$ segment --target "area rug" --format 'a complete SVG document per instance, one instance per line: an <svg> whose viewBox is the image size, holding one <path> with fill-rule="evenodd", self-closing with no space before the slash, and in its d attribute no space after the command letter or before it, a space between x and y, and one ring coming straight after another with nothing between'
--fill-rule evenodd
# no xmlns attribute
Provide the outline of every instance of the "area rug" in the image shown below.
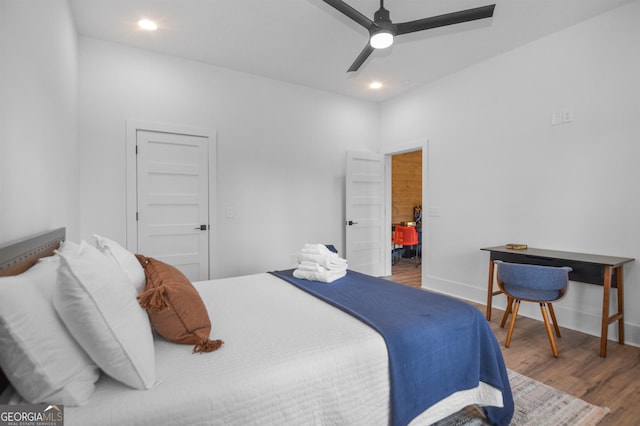
<svg viewBox="0 0 640 426"><path fill-rule="evenodd" d="M515 410L511 425L516 426L558 426L562 425L571 426L582 425L586 426L595 425L601 421L609 412L608 408L595 406L584 401L545 384L508 369L509 377L515 404ZM436 423L437 426L460 426L465 425L472 426L489 425L484 416L475 407L469 407Z"/></svg>

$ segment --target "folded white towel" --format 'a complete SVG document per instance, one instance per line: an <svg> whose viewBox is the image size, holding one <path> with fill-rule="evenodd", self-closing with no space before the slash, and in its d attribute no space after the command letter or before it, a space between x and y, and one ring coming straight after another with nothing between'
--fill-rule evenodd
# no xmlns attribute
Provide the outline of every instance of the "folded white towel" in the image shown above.
<svg viewBox="0 0 640 426"><path fill-rule="evenodd" d="M309 271L316 272L322 272L327 269L315 262L307 261L301 261L298 267L299 270Z"/></svg>
<svg viewBox="0 0 640 426"><path fill-rule="evenodd" d="M311 254L325 255L333 257L338 257L338 254L328 249L324 244L310 243L306 243L303 247L301 251L302 253Z"/></svg>
<svg viewBox="0 0 640 426"><path fill-rule="evenodd" d="M347 267L347 262L345 259L341 258L336 255L335 257L326 255L316 254L300 253L299 258L299 263L306 262L311 262L316 263L330 270L345 270Z"/></svg>
<svg viewBox="0 0 640 426"><path fill-rule="evenodd" d="M310 272L324 274L330 273L333 274L337 274L348 271L345 264L343 268L337 269L328 269L316 263L310 262L303 262L298 266L297 270L305 272Z"/></svg>
<svg viewBox="0 0 640 426"><path fill-rule="evenodd" d="M346 275L346 271L333 271L325 270L321 272L308 271L304 270L297 269L293 271L293 276L297 278L328 283L330 283Z"/></svg>

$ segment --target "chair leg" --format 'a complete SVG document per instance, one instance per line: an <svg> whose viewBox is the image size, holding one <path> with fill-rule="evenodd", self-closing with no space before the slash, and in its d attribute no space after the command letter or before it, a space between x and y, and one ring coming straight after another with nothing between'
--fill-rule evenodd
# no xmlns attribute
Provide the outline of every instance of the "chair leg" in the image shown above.
<svg viewBox="0 0 640 426"><path fill-rule="evenodd" d="M399 251L394 245L394 248L392 250L392 265L396 265L399 261L400 253L399 255Z"/></svg>
<svg viewBox="0 0 640 426"><path fill-rule="evenodd" d="M550 343L554 357L558 358L558 352L556 344L551 328L548 317L545 303L540 303L540 306L543 318Z"/></svg>
<svg viewBox="0 0 640 426"><path fill-rule="evenodd" d="M549 310L552 322L553 322L554 327L557 337L561 338L560 330L558 325L552 303L547 303Z"/></svg>
<svg viewBox="0 0 640 426"><path fill-rule="evenodd" d="M514 299L511 297L507 296L508 300L508 303L503 316L500 326L503 329L505 325L508 317L512 310L512 306Z"/></svg>
<svg viewBox="0 0 640 426"><path fill-rule="evenodd" d="M515 300L515 304L513 307L512 317L511 320L506 339L505 343L505 347L509 347L515 325L520 304L520 300L514 299Z"/></svg>

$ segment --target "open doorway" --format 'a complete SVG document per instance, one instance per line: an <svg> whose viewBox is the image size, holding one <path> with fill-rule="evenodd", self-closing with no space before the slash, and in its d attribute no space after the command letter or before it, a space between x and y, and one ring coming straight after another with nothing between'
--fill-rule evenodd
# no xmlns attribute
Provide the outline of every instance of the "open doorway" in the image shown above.
<svg viewBox="0 0 640 426"><path fill-rule="evenodd" d="M423 224L422 211L422 182L422 149L391 155L391 219L392 239L397 225L413 227L418 239L418 244L410 246L402 246L392 241L392 265L391 270L394 281L421 288L422 280L422 269L421 265L422 251L422 228Z"/></svg>

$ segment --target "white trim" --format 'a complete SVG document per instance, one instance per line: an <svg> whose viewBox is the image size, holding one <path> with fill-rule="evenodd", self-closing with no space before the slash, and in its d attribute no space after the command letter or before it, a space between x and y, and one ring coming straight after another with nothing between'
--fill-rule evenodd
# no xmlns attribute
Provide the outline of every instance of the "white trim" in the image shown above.
<svg viewBox="0 0 640 426"><path fill-rule="evenodd" d="M601 313L596 308L590 313L561 304L554 304L554 310L562 327L588 334L600 338L601 332ZM429 290L482 305L486 305L487 290L486 285L480 288L464 283L430 275L424 277L423 286ZM640 325L625 322L625 344L640 348ZM517 315L540 321L540 327L544 327L540 312L535 303L523 303ZM617 343L618 335L617 321L609 326L608 341ZM493 300L493 307L503 311L507 308L505 296L501 295ZM579 283L579 285L590 285L592 284Z"/></svg>
<svg viewBox="0 0 640 426"><path fill-rule="evenodd" d="M209 269L208 274L211 278L217 256L218 227L217 208L217 135L215 130L181 125L144 121L131 119L126 121L126 234L126 243L127 249L133 252L137 252L138 243L136 218L137 204L136 153L137 131L142 130L204 137L208 139L209 175Z"/></svg>
<svg viewBox="0 0 640 426"><path fill-rule="evenodd" d="M392 276L392 256L390 243L392 240L391 224L392 200L392 154L385 154L384 158L385 160L385 183L384 206L385 204L384 213L384 222L385 224L383 237L389 246L387 250L385 250L384 261L384 276Z"/></svg>

